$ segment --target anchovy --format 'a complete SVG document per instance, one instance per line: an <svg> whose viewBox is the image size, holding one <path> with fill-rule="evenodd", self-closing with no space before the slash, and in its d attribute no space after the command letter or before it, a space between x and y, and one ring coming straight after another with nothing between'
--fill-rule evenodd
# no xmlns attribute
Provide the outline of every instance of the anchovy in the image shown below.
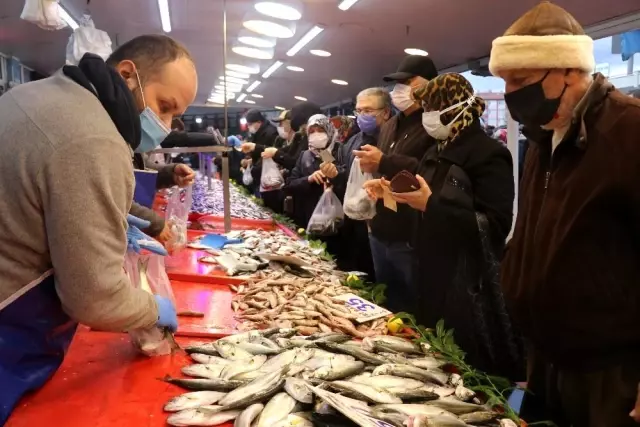
<svg viewBox="0 0 640 427"><path fill-rule="evenodd" d="M164 406L164 410L168 412L176 412L188 409L192 409L207 405L212 405L218 402L225 394L224 392L210 391L199 391L197 392L188 392L173 398Z"/></svg>
<svg viewBox="0 0 640 427"><path fill-rule="evenodd" d="M240 415L236 419L234 423L234 427L250 427L254 421L260 414L264 408L264 405L260 403L255 404L251 405L242 411Z"/></svg>

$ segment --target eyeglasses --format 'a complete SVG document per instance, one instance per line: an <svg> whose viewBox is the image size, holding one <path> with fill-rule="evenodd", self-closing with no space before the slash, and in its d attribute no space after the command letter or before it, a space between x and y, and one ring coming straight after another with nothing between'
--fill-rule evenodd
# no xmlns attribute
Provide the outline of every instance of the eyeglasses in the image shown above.
<svg viewBox="0 0 640 427"><path fill-rule="evenodd" d="M380 112L384 110L384 108L374 109L367 108L363 109L356 109L354 113L355 113L356 116L365 115L373 115L377 116Z"/></svg>

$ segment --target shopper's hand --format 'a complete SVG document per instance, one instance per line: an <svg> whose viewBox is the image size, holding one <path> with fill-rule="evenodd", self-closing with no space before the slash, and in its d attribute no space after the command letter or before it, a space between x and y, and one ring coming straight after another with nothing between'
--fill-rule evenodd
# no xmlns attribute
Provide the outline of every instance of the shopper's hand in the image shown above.
<svg viewBox="0 0 640 427"><path fill-rule="evenodd" d="M185 187L194 183L195 177L195 173L190 167L185 164L177 164L174 169L174 183L180 187Z"/></svg>
<svg viewBox="0 0 640 427"><path fill-rule="evenodd" d="M308 178L309 183L315 183L319 185L323 185L324 183L325 176L323 172L320 170L318 170L311 174Z"/></svg>
<svg viewBox="0 0 640 427"><path fill-rule="evenodd" d="M261 157L264 159L273 158L277 152L278 149L274 147L268 147L262 152Z"/></svg>
<svg viewBox="0 0 640 427"><path fill-rule="evenodd" d="M254 151L255 149L255 143L245 142L247 143L242 143L241 148L242 152L245 153L249 153Z"/></svg>
<svg viewBox="0 0 640 427"><path fill-rule="evenodd" d="M397 203L406 204L415 209L424 212L429 198L431 196L432 192L425 180L419 175L415 175L420 185L420 190L404 193L396 193L392 192L391 196Z"/></svg>
<svg viewBox="0 0 640 427"><path fill-rule="evenodd" d="M378 171L379 166L383 153L376 147L368 144L361 147L361 150L353 150L354 155L360 159L360 166L363 172L368 173L374 173Z"/></svg>
<svg viewBox="0 0 640 427"><path fill-rule="evenodd" d="M176 312L175 308L170 300L164 297L156 295L154 297L156 301L158 314L158 318L156 326L160 328L167 328L172 332L176 332L178 325Z"/></svg>
<svg viewBox="0 0 640 427"><path fill-rule="evenodd" d="M334 163L327 162L323 162L320 166L320 171L327 177L331 179L335 178L338 174L338 172L337 168Z"/></svg>
<svg viewBox="0 0 640 427"><path fill-rule="evenodd" d="M363 188L366 190L367 194L371 200L376 201L383 198L384 194L385 183L383 179L374 179L366 181L363 185Z"/></svg>
<svg viewBox="0 0 640 427"><path fill-rule="evenodd" d="M140 228L146 229L150 226L150 222L131 215L127 215L128 228L126 233L127 237L127 244L128 250L139 253L144 249L165 257L168 253L164 248L149 236L142 232Z"/></svg>
<svg viewBox="0 0 640 427"><path fill-rule="evenodd" d="M160 243L165 244L169 241L170 241L173 236L173 234L171 230L171 228L168 222L165 222L164 228L161 232L156 238Z"/></svg>
<svg viewBox="0 0 640 427"><path fill-rule="evenodd" d="M631 411L630 416L638 423L640 423L640 383L638 386L638 392L637 399L635 404L635 408Z"/></svg>
<svg viewBox="0 0 640 427"><path fill-rule="evenodd" d="M244 159L242 160L241 161L241 167L246 169L247 168L252 165L252 159Z"/></svg>

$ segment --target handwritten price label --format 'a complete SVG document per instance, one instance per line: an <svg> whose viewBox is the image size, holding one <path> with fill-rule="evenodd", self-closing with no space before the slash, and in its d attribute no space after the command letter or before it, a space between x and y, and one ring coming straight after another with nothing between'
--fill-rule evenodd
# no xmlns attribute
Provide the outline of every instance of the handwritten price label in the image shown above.
<svg viewBox="0 0 640 427"><path fill-rule="evenodd" d="M346 307L354 314L359 317L355 320L359 323L365 322L392 314L390 311L364 299L354 294L345 294L335 297L335 298L344 302Z"/></svg>

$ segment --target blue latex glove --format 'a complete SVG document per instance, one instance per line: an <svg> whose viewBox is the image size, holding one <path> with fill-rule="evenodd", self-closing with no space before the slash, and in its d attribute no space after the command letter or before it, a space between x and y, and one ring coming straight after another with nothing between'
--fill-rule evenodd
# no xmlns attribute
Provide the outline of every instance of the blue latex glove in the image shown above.
<svg viewBox="0 0 640 427"><path fill-rule="evenodd" d="M159 255L164 256L169 255L163 245L141 231L140 229L145 229L150 226L150 222L139 218L129 214L127 217L128 226L127 233L128 249L137 253L141 253L142 248Z"/></svg>
<svg viewBox="0 0 640 427"><path fill-rule="evenodd" d="M226 236L217 234L208 234L200 239L199 243L213 249L222 249L225 245L242 243L242 239L228 239Z"/></svg>
<svg viewBox="0 0 640 427"><path fill-rule="evenodd" d="M177 317L175 308L170 300L164 297L158 295L154 295L157 304L158 314L159 317L156 326L160 328L165 328L169 329L173 333L177 331L178 325Z"/></svg>

